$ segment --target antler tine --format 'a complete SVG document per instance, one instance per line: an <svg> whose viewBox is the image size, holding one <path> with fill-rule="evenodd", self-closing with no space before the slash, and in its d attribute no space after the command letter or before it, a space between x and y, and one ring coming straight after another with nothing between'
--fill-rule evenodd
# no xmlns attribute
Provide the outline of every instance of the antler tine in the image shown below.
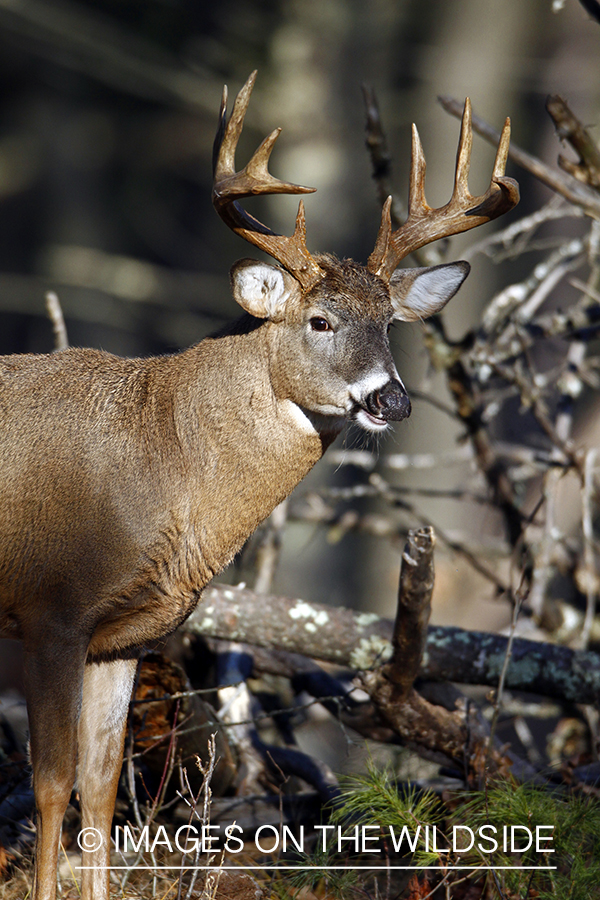
<svg viewBox="0 0 600 900"><path fill-rule="evenodd" d="M219 114L219 123L213 146L212 165L213 173L213 177L221 176L221 171L218 172L218 166L225 166L224 158L227 151L221 151L226 127L226 112L228 96L228 91L227 84L223 86L222 96Z"/></svg>
<svg viewBox="0 0 600 900"><path fill-rule="evenodd" d="M375 247L369 258L367 267L369 271L374 274L379 275L389 249L392 235L391 212L391 207L393 199L390 194L383 205L381 223L376 240Z"/></svg>
<svg viewBox="0 0 600 900"><path fill-rule="evenodd" d="M454 190L451 202L470 197L468 186L468 177L470 168L472 145L471 103L469 98L465 98L465 102L460 133L455 176Z"/></svg>
<svg viewBox="0 0 600 900"><path fill-rule="evenodd" d="M504 175L510 138L510 120L506 120L499 143L490 184L485 194L475 197L469 193L468 182L472 144L471 105L467 97L463 114L458 150L453 191L450 201L443 207L432 209L427 205L424 192L425 158L417 130L413 125L409 210L407 220L395 233L391 232L389 208L384 208L375 248L368 261L368 270L388 282L401 260L410 253L435 240L465 231L498 217L513 208L519 201L519 189L517 181Z"/></svg>
<svg viewBox="0 0 600 900"><path fill-rule="evenodd" d="M227 88L223 92L219 123L213 151L213 205L220 216L231 229L245 239L270 255L297 279L306 291L321 278L323 273L306 247L304 208L300 200L294 233L289 237L277 234L242 208L237 201L246 197L267 194L302 194L312 192L316 189L282 181L274 177L268 170L269 159L281 129L276 129L263 140L245 167L237 173L235 169L235 153L243 127L245 116L256 77L254 70L236 97L231 115L227 122Z"/></svg>
<svg viewBox="0 0 600 900"><path fill-rule="evenodd" d="M506 165L508 158L511 130L510 118L506 117L500 138L495 159L493 174L493 179L499 179L505 176Z"/></svg>
<svg viewBox="0 0 600 900"><path fill-rule="evenodd" d="M411 210L423 208L429 208L425 198L424 186L426 170L426 160L417 127L413 122L412 129L411 160L408 210L410 215Z"/></svg>

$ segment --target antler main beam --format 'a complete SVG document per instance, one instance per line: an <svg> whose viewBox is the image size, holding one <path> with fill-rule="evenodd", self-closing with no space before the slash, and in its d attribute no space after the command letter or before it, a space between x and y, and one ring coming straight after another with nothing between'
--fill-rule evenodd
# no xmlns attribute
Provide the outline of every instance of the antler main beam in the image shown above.
<svg viewBox="0 0 600 900"><path fill-rule="evenodd" d="M519 201L519 187L515 180L504 175L510 139L510 119L506 119L499 142L490 185L484 195L472 196L467 188L472 146L471 105L467 97L464 107L457 158L454 187L451 199L445 206L433 209L427 205L424 190L426 161L417 129L413 124L408 218L396 232L392 232L391 217L391 196L384 204L381 223L374 251L369 258L368 270L388 282L402 259L419 248L440 238L463 232L496 218L513 208Z"/></svg>
<svg viewBox="0 0 600 900"><path fill-rule="evenodd" d="M231 115L227 121L227 86L223 91L219 125L213 149L213 204L218 214L233 231L271 256L299 281L304 290L309 290L324 274L307 249L304 204L300 201L293 236L278 235L242 208L238 201L247 197L268 194L301 194L313 192L315 189L281 181L270 174L268 164L270 156L281 129L275 129L260 145L246 166L237 173L235 169L235 153L257 73L254 71L236 97Z"/></svg>

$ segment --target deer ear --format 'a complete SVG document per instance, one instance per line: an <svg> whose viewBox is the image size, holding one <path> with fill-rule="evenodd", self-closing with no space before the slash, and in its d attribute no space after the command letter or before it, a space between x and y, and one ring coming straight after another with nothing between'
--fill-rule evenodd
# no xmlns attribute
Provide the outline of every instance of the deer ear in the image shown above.
<svg viewBox="0 0 600 900"><path fill-rule="evenodd" d="M470 266L465 260L453 263L424 268L400 269L395 272L389 282L390 297L394 310L394 318L406 321L413 321L426 318L440 311L458 290L470 271Z"/></svg>
<svg viewBox="0 0 600 900"><path fill-rule="evenodd" d="M285 271L273 265L244 258L233 265L230 276L234 298L245 311L258 318L266 318L277 322L283 318L285 307L290 297L299 290L298 282Z"/></svg>

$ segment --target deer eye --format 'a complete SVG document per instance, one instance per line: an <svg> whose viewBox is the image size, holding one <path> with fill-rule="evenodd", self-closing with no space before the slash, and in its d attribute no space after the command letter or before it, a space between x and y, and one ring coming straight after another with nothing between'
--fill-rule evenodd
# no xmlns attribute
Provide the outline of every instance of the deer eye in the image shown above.
<svg viewBox="0 0 600 900"><path fill-rule="evenodd" d="M310 323L312 330L319 332L323 332L327 331L332 330L331 326L325 318L321 317L313 317L310 319Z"/></svg>

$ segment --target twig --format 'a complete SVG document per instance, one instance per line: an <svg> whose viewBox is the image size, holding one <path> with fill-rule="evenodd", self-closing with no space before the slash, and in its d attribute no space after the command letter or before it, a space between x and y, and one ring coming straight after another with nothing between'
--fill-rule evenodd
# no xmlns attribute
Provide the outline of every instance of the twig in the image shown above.
<svg viewBox="0 0 600 900"><path fill-rule="evenodd" d="M482 418L482 408L476 382L462 360L458 359L447 370L448 384L453 396L457 410L464 425L475 453L475 459L492 493L494 500L503 516L508 541L513 548L520 539L522 531L522 515L516 499L512 483L507 474L506 467L496 453L487 425Z"/></svg>
<svg viewBox="0 0 600 900"><path fill-rule="evenodd" d="M543 481L543 495L545 499L545 517L543 535L535 554L529 601L532 611L538 622L552 629L554 622L549 618L548 587L554 574L556 547L561 538L556 525L556 508L559 483L564 473L557 467L547 469ZM573 423L573 400L580 388L573 387L573 379L562 379L559 383L561 395L554 427L555 434L560 445L553 448L553 455L557 462L564 461L564 449L568 447ZM575 341L570 344L567 357L567 365L574 372L578 371L582 364L586 346L583 342Z"/></svg>
<svg viewBox="0 0 600 900"><path fill-rule="evenodd" d="M542 292L541 286L551 278L550 289L560 279L552 274L558 270L561 275L580 264L580 259L585 251L585 243L578 238L564 243L534 268L532 272L522 282L510 285L498 294L488 305L484 313L476 344L472 354L472 359L484 364L490 355L489 336L501 331L510 316L521 306L525 306L525 312L520 311L519 320L523 324L539 306L537 296L545 300L546 293ZM502 335L502 344L511 346L506 336ZM529 306L525 305L533 296L537 299ZM499 348L494 348L494 358L500 352Z"/></svg>
<svg viewBox="0 0 600 900"><path fill-rule="evenodd" d="M209 758L207 763L203 763L201 758L198 756L196 761L199 769L203 776L202 793L203 800L202 819L202 824L207 826L210 822L210 810L212 795L211 783L217 762L216 749L216 735L212 734L209 739L208 744L208 752ZM198 870L195 867L186 896L186 900L190 900ZM211 864L214 857L210 857L207 864ZM197 854L201 846L197 845ZM209 877L209 873L207 873L207 880Z"/></svg>
<svg viewBox="0 0 600 900"><path fill-rule="evenodd" d="M582 210L567 203L560 197L556 195L552 195L549 201L544 206L530 214L521 218L502 229L484 237L464 250L461 254L465 259L470 260L478 253L483 253L497 261L520 255L528 249L532 249L530 245L530 238L542 224L551 221L568 218L581 218L584 214ZM503 248L504 253L499 252L498 247Z"/></svg>
<svg viewBox="0 0 600 900"><path fill-rule="evenodd" d="M516 366L501 365L494 363L491 367L496 374L506 382L515 386L520 394L524 408L529 408L536 421L555 449L561 453L562 457L557 455L553 457L553 461L558 467L565 468L570 466L579 471L580 467L580 459L570 441L563 441L550 418L545 404L542 399L540 388L525 376L524 372Z"/></svg>
<svg viewBox="0 0 600 900"><path fill-rule="evenodd" d="M582 519L583 541L583 570L576 573L578 585L586 596L586 610L581 635L580 645L582 649L586 649L589 643L596 607L596 599L598 592L598 576L596 570L594 552L594 541L592 507L592 500L595 488L594 480L595 468L597 457L597 450L593 448L586 453L584 468L584 476L582 486Z"/></svg>
<svg viewBox="0 0 600 900"><path fill-rule="evenodd" d="M465 558L473 568L487 579L496 589L500 593L506 592L507 587L503 580L490 568L479 560L462 541L458 540L441 528L438 524L434 524L430 518L422 513L413 505L399 498L393 488L375 472L370 478L370 483L378 487L382 496L387 498L413 515L422 526L434 528L438 537L447 547Z"/></svg>
<svg viewBox="0 0 600 900"><path fill-rule="evenodd" d="M377 98L373 88L363 84L362 89L365 111L365 117L366 145L370 156L372 167L372 177L376 184L379 203L382 207L389 196L394 194L391 180L392 162L392 157L388 147L387 139L382 125ZM406 217L407 210L395 196L391 209L392 223L395 228L399 227Z"/></svg>
<svg viewBox="0 0 600 900"><path fill-rule="evenodd" d="M559 155L558 162L562 169L578 180L595 188L600 188L600 152L588 131L570 109L567 103L558 94L547 97L546 108L553 121L560 139L568 141L579 156L579 163L575 163Z"/></svg>
<svg viewBox="0 0 600 900"><path fill-rule="evenodd" d="M563 245L552 255L552 259L547 261L545 266L536 267L534 271L539 279L538 285L528 298L518 309L515 314L515 318L518 323L526 323L533 317L555 287L567 272L578 267L583 261L582 257L585 249L584 242L576 239Z"/></svg>
<svg viewBox="0 0 600 900"><path fill-rule="evenodd" d="M280 554L282 541L287 519L288 502L286 498L276 507L263 525L264 536L256 552L256 568L257 572L254 589L258 593L270 593Z"/></svg>
<svg viewBox="0 0 600 900"><path fill-rule="evenodd" d="M523 590L524 585L523 581L519 588L515 593L515 597L512 616L508 639L502 667L493 706L494 712L490 728L490 737L486 757L486 770L489 770L493 748L493 742L498 722L502 704L505 685L512 654L518 620L526 594Z"/></svg>
<svg viewBox="0 0 600 900"><path fill-rule="evenodd" d="M465 488L430 488L396 484L387 486L390 492L400 498L404 496L419 496L433 498L453 499L461 502L467 499L477 504L486 505L490 504L490 498L484 493ZM381 492L374 484L360 484L343 487L323 488L318 495L333 500L348 500L368 497L381 496Z"/></svg>
<svg viewBox="0 0 600 900"><path fill-rule="evenodd" d="M406 454L397 453L379 455L367 450L330 450L323 460L323 464L330 463L337 467L351 465L366 471L373 471L376 467L393 471L418 470L424 471L436 468L447 468L451 466L460 466L474 461L474 452L471 444L464 444L455 449L440 454L428 453ZM548 464L547 454L542 450L504 441L495 441L496 452L508 463L521 465L544 466ZM548 336L569 330L570 326L564 326L564 320L556 319L555 332L549 330ZM574 318L573 329L582 328L591 323L587 318L580 320Z"/></svg>
<svg viewBox="0 0 600 900"><path fill-rule="evenodd" d="M533 553L533 567L529 597L529 605L537 623L549 631L554 631L557 624L550 611L548 587L555 572L555 548L559 537L556 530L556 499L558 484L562 474L560 470L552 468L547 470L544 476L542 489L544 500L545 512L543 534L537 545L532 545Z"/></svg>

